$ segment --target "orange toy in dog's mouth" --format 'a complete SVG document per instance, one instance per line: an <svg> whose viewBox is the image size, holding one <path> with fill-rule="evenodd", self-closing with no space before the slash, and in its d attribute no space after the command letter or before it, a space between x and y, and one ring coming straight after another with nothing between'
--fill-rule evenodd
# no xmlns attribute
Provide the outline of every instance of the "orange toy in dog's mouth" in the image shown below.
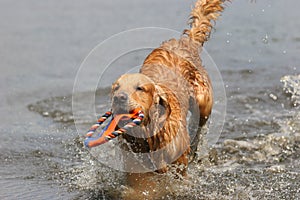
<svg viewBox="0 0 300 200"><path fill-rule="evenodd" d="M105 128L99 133L98 137L92 137L92 136L100 125L108 118L112 115L112 112L110 111L107 112L99 118L97 123L92 126L89 130L86 135L86 140L85 138L84 145L87 147L94 147L103 144L120 135L125 133L131 128L137 125L140 125L144 117L144 114L141 109L134 109L134 110L127 114L120 114L113 116L111 120ZM123 127L117 130L115 130L118 124L118 123L123 120L133 120L129 122Z"/></svg>

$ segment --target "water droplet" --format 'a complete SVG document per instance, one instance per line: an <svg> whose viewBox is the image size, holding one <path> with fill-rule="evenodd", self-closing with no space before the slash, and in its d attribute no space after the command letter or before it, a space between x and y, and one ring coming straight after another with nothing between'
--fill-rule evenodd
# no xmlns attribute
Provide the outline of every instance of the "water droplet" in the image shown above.
<svg viewBox="0 0 300 200"><path fill-rule="evenodd" d="M296 107L297 107L297 103L294 103L293 106Z"/></svg>
<svg viewBox="0 0 300 200"><path fill-rule="evenodd" d="M265 44L268 44L269 40L268 41L269 38L267 34L266 34L264 38L262 38L262 42Z"/></svg>
<svg viewBox="0 0 300 200"><path fill-rule="evenodd" d="M279 98L275 95L271 93L270 95L269 93L270 98L271 98L275 101Z"/></svg>
<svg viewBox="0 0 300 200"><path fill-rule="evenodd" d="M283 54L286 54L288 52L285 50L284 49Z"/></svg>
<svg viewBox="0 0 300 200"><path fill-rule="evenodd" d="M227 39L226 43L230 43L229 39L228 41Z"/></svg>
<svg viewBox="0 0 300 200"><path fill-rule="evenodd" d="M47 116L49 116L49 112L45 111L41 114L46 117Z"/></svg>

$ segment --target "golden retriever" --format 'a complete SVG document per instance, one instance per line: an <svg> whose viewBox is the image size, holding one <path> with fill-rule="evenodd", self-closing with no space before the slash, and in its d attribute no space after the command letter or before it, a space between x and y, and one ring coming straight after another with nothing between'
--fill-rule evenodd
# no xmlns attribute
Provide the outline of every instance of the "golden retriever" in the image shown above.
<svg viewBox="0 0 300 200"><path fill-rule="evenodd" d="M152 184L149 178L154 170L157 173L163 173L175 168L175 171L182 175L186 175L186 170L189 160L189 155L193 155L202 136L200 131L201 127L205 124L211 112L213 103L213 96L211 83L208 75L205 69L202 65L199 53L204 42L208 40L212 27L212 23L220 14L223 10L223 0L198 0L195 4L190 17L190 30L184 30L183 35L178 39L171 39L162 43L161 46L153 50L144 61L139 73L122 75L112 86L112 110L114 114L127 113L138 108L144 112L145 117L141 125L133 129L119 138L123 141L122 145L129 153L138 154L147 154L147 158L144 157L139 161L144 163L146 167L145 171L140 170L141 166L129 156L128 159L124 159L124 166L126 170L132 172L127 175L128 184L136 188L139 188L146 185L151 188ZM188 130L188 124L187 120L188 112L197 120L197 132L196 137L191 139ZM146 164L151 163L152 168Z"/></svg>

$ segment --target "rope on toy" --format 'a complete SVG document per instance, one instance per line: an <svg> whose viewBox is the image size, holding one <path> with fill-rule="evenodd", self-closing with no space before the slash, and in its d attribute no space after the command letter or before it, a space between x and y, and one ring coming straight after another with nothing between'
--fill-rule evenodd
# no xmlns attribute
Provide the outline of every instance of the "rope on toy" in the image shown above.
<svg viewBox="0 0 300 200"><path fill-rule="evenodd" d="M108 111L98 119L97 123L92 126L86 134L86 138L83 144L87 147L94 147L103 144L120 135L125 133L131 128L132 128L137 125L140 125L144 117L144 113L139 109L135 109L129 114L121 114L114 116L105 128L99 133L98 137L93 138L92 136L100 125L108 119L112 114L112 112ZM130 119L133 121L128 123L123 127L116 130L115 129L117 125L120 120L128 120Z"/></svg>

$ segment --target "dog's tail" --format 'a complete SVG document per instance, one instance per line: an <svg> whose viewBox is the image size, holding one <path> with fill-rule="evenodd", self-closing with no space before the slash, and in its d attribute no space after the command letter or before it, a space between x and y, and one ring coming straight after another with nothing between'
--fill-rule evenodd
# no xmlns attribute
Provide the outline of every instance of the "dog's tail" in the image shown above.
<svg viewBox="0 0 300 200"><path fill-rule="evenodd" d="M191 38L194 42L200 46L203 46L203 43L208 40L209 37L211 32L212 26L213 28L212 22L216 20L224 8L222 4L227 0L198 0L195 4L195 5L190 15L190 21L189 23L191 27L188 31L188 29L184 30L184 34Z"/></svg>

